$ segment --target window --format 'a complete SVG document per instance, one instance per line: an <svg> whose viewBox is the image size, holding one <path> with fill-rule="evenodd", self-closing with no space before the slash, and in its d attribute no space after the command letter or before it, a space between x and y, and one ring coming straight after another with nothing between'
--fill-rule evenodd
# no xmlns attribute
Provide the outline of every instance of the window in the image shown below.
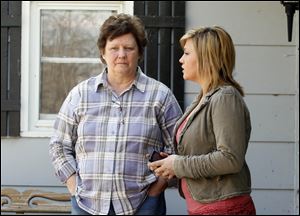
<svg viewBox="0 0 300 216"><path fill-rule="evenodd" d="M30 2L22 1L22 14L21 81L21 136L32 137L46 137L51 136L53 123L56 115L63 101L71 89L79 82L86 79L91 76L99 74L103 67L100 60L97 45L96 46L100 26L106 18L112 14L124 12L125 13L133 14L133 2L125 1L100 1L90 2L54 1L50 2L42 1L34 1Z"/></svg>

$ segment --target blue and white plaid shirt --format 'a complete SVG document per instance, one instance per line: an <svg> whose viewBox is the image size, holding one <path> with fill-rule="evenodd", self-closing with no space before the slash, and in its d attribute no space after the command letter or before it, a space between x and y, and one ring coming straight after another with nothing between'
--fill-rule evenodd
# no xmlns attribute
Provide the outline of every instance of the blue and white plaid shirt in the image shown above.
<svg viewBox="0 0 300 216"><path fill-rule="evenodd" d="M182 114L181 110L171 90L161 83L146 76L138 67L136 79L129 89L119 96L114 93L108 85L106 69L99 75L82 82L73 88L65 100L60 110L54 126L54 134L51 139L49 148L52 161L57 175L61 181L65 182L72 174L76 173L77 179L76 198L80 207L91 214L107 214L112 201L116 214L134 214L138 207L145 198L148 186L157 179L147 167L148 159L145 154L149 154L154 150L173 153L172 134L176 122Z"/></svg>

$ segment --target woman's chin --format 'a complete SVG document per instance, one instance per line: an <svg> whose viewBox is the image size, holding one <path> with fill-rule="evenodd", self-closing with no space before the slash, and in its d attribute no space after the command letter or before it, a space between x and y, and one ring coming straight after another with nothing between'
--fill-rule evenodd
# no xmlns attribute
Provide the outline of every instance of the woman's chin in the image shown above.
<svg viewBox="0 0 300 216"><path fill-rule="evenodd" d="M183 73L183 78L184 80L188 80L188 77L184 74Z"/></svg>

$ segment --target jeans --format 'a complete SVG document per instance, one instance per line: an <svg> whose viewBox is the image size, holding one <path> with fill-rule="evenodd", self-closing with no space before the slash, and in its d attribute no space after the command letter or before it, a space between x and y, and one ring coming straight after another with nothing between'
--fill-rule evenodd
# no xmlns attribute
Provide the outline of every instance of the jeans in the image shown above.
<svg viewBox="0 0 300 216"><path fill-rule="evenodd" d="M85 211L79 207L77 202L75 196L72 196L71 199L71 214L74 215L91 215L91 214ZM108 214L109 215L115 215L115 213L112 205L111 203L110 208Z"/></svg>
<svg viewBox="0 0 300 216"><path fill-rule="evenodd" d="M142 204L135 214L136 215L166 215L166 205L164 193L163 191L160 195L156 196L148 196Z"/></svg>
<svg viewBox="0 0 300 216"><path fill-rule="evenodd" d="M148 196L145 200L141 205L135 214L136 215L166 215L166 205L164 193L163 191L160 195L156 196ZM74 215L90 215L90 214L79 207L76 200L75 196L71 196L71 206L72 206L71 210L71 214ZM112 204L111 204L108 215L115 215L115 213Z"/></svg>
<svg viewBox="0 0 300 216"><path fill-rule="evenodd" d="M71 199L71 214L74 215L90 215L90 214L79 207L76 200L75 196L72 196Z"/></svg>

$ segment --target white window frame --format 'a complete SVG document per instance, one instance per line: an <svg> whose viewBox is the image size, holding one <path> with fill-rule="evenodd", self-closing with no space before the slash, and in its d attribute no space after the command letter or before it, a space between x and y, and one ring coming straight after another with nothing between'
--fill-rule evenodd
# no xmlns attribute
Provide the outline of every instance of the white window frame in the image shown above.
<svg viewBox="0 0 300 216"><path fill-rule="evenodd" d="M21 53L21 131L20 135L23 137L48 137L52 136L54 119L44 120L39 119L40 90L39 86L40 74L40 14L41 9L54 9L95 10L115 10L119 13L133 14L133 1L22 1L22 8ZM86 61L90 62L94 59L86 59Z"/></svg>

